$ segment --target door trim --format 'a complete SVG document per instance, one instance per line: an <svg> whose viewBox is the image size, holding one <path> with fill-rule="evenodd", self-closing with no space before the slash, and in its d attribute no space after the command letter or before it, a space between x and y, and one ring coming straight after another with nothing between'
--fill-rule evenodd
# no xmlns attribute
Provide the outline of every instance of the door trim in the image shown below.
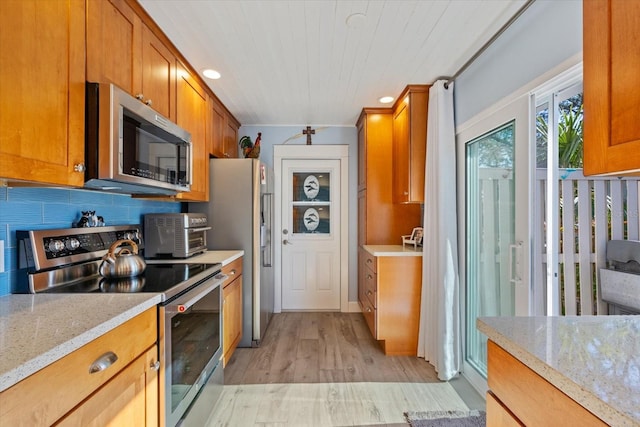
<svg viewBox="0 0 640 427"><path fill-rule="evenodd" d="M339 216L341 225L340 240L340 249L341 253L340 262L340 312L349 312L348 289L349 267L348 262L348 238L349 234L348 211L348 145L274 145L274 218L273 235L277 237L278 244L275 244L274 259L274 313L280 313L282 309L282 252L281 248L282 222L282 165L283 160L311 159L315 160L324 159L339 160L341 177L340 192L340 211Z"/></svg>

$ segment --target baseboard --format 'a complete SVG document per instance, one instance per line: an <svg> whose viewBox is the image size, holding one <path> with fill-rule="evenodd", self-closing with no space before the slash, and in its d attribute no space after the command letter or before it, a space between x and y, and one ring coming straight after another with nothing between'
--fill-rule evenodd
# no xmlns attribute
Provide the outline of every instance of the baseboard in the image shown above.
<svg viewBox="0 0 640 427"><path fill-rule="evenodd" d="M359 303L356 301L349 301L348 304L348 312L350 313L354 313L361 312L361 309Z"/></svg>

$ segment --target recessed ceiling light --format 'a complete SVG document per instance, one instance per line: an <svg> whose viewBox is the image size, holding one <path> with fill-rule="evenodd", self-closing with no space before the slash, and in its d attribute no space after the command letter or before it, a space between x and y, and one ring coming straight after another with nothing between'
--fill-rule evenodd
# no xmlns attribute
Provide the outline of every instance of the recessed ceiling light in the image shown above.
<svg viewBox="0 0 640 427"><path fill-rule="evenodd" d="M380 98L379 97L379 102L385 104L386 104L390 103L394 101L394 97L390 96L384 96Z"/></svg>
<svg viewBox="0 0 640 427"><path fill-rule="evenodd" d="M204 69L202 73L204 76L210 79L218 79L222 76L221 75L218 71L211 69Z"/></svg>

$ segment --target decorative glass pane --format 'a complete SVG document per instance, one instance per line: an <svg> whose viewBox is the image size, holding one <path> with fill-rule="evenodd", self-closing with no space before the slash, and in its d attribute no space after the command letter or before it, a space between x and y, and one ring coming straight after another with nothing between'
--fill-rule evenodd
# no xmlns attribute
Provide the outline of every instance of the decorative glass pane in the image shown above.
<svg viewBox="0 0 640 427"><path fill-rule="evenodd" d="M308 234L312 233L317 234L330 234L330 205L297 205L293 207L293 233L303 233Z"/></svg>
<svg viewBox="0 0 640 427"><path fill-rule="evenodd" d="M321 201L330 202L330 173L326 172L299 172L297 173L293 173L293 177L292 181L293 185L293 189L292 193L294 202L309 201L317 202Z"/></svg>

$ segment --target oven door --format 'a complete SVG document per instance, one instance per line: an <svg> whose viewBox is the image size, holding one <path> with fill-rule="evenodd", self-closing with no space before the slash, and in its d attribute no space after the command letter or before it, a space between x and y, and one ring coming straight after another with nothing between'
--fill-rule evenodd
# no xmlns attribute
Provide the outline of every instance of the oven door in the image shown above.
<svg viewBox="0 0 640 427"><path fill-rule="evenodd" d="M174 426L178 423L198 395L200 390L207 382L214 370L223 368L219 364L222 351L221 326L222 322L221 303L221 288L226 276L219 274L204 280L185 293L166 303L160 307L160 313L165 319L161 322L160 349L164 362L164 373L161 377L160 391L164 404L165 426Z"/></svg>

